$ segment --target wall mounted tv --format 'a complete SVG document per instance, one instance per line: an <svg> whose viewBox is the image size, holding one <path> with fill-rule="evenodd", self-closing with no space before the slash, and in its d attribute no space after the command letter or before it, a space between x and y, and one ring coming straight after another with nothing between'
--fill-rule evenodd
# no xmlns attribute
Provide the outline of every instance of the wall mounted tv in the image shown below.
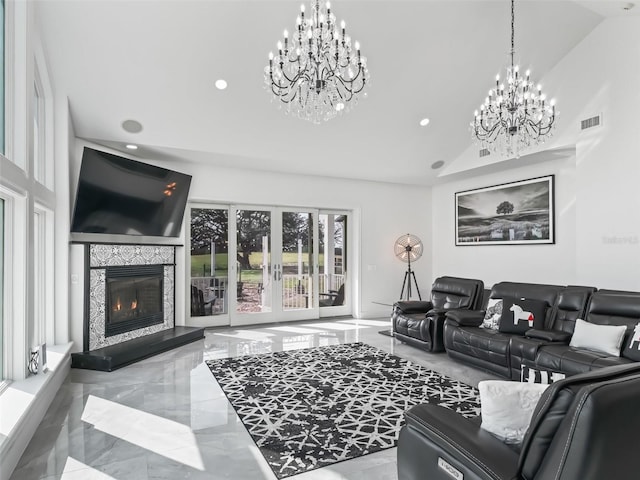
<svg viewBox="0 0 640 480"><path fill-rule="evenodd" d="M80 234L126 235L160 237L179 237L191 180L191 176L178 172L85 147L83 153L71 229L72 237L78 239Z"/></svg>

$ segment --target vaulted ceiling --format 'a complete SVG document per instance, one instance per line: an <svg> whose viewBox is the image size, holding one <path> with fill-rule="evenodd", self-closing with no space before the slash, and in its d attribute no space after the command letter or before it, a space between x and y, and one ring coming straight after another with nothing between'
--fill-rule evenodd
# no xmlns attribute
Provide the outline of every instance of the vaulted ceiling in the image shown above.
<svg viewBox="0 0 640 480"><path fill-rule="evenodd" d="M361 42L363 55L368 58L371 80L366 99L345 115L319 125L285 115L264 88L263 69L283 30L293 28L300 2L287 0L198 0L43 0L35 2L38 23L55 93L68 97L77 136L124 152L127 142L141 146L134 155L144 159L173 159L177 162L201 162L224 167L427 185L433 183L437 171L430 168L435 161L451 162L470 145L469 121L497 75L506 66L510 39L510 3L506 0L412 0L333 0L332 11L347 22L351 36ZM533 1L516 1L516 50L523 66L532 68L532 77L539 80L607 16L623 14L622 2ZM124 131L121 122L131 118L141 123L144 130L135 134ZM228 82L227 90L217 90L213 83L221 77ZM426 128L418 125L424 116L432 120Z"/></svg>

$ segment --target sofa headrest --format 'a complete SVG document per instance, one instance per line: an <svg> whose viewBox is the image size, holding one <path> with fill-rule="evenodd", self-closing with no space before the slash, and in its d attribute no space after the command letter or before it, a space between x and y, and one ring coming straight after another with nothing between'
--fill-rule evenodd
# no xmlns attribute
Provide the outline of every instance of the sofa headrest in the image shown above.
<svg viewBox="0 0 640 480"><path fill-rule="evenodd" d="M589 304L587 316L610 317L621 317L635 320L636 322L640 320L640 293L608 291L598 291L593 294ZM605 322L609 324L614 322Z"/></svg>
<svg viewBox="0 0 640 480"><path fill-rule="evenodd" d="M492 287L491 292L491 298L501 298L510 297L532 299L542 301L546 301L549 307L553 305L559 292L566 287L555 285L511 282L499 282Z"/></svg>
<svg viewBox="0 0 640 480"><path fill-rule="evenodd" d="M584 319L588 301L591 295L596 289L592 287L568 287L559 292L554 309L551 328L557 330L573 333L576 319Z"/></svg>
<svg viewBox="0 0 640 480"><path fill-rule="evenodd" d="M466 308L475 309L480 307L484 285L481 280L444 276L436 279L432 285L431 296L431 300L434 306L438 308Z"/></svg>

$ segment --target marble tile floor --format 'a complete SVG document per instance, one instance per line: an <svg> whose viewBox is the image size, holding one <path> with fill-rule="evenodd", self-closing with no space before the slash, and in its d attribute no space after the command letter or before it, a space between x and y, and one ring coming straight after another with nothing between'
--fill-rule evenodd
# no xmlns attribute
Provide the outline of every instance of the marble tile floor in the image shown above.
<svg viewBox="0 0 640 480"><path fill-rule="evenodd" d="M324 345L362 341L472 385L495 377L452 361L444 353L430 354L378 333L389 326L389 319L361 320L344 317L338 318L244 327L209 328L204 339L109 373L72 369L13 473L11 480L108 480L158 480L195 479L272 480L276 479L204 362L208 359L298 349ZM393 448L290 477L291 480L396 480L396 449Z"/></svg>

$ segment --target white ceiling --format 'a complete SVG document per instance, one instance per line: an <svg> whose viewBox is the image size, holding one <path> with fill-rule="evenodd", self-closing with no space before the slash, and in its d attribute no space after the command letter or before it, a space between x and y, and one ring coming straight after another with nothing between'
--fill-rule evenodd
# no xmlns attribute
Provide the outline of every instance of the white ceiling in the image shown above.
<svg viewBox="0 0 640 480"><path fill-rule="evenodd" d="M332 9L338 18L346 20L351 36L360 42L372 76L367 98L347 114L320 125L289 117L273 103L263 85L262 71L284 28L292 30L301 1L139 0L44 0L36 2L36 14L55 92L68 96L77 136L124 151L126 142L141 145L136 155L144 159L173 158L181 162L204 162L218 166L414 184L432 184L437 173L429 167L436 161L451 162L470 145L469 121L497 75L506 66L510 37L510 6L508 1L400 0L332 0ZM516 49L524 67L531 67L533 78L540 79L607 16L623 14L622 2L531 1L516 2ZM145 128L138 134L125 133L120 124L129 118L139 121ZM224 91L216 90L214 81L224 77L230 86ZM417 124L425 116L432 120L425 129Z"/></svg>

